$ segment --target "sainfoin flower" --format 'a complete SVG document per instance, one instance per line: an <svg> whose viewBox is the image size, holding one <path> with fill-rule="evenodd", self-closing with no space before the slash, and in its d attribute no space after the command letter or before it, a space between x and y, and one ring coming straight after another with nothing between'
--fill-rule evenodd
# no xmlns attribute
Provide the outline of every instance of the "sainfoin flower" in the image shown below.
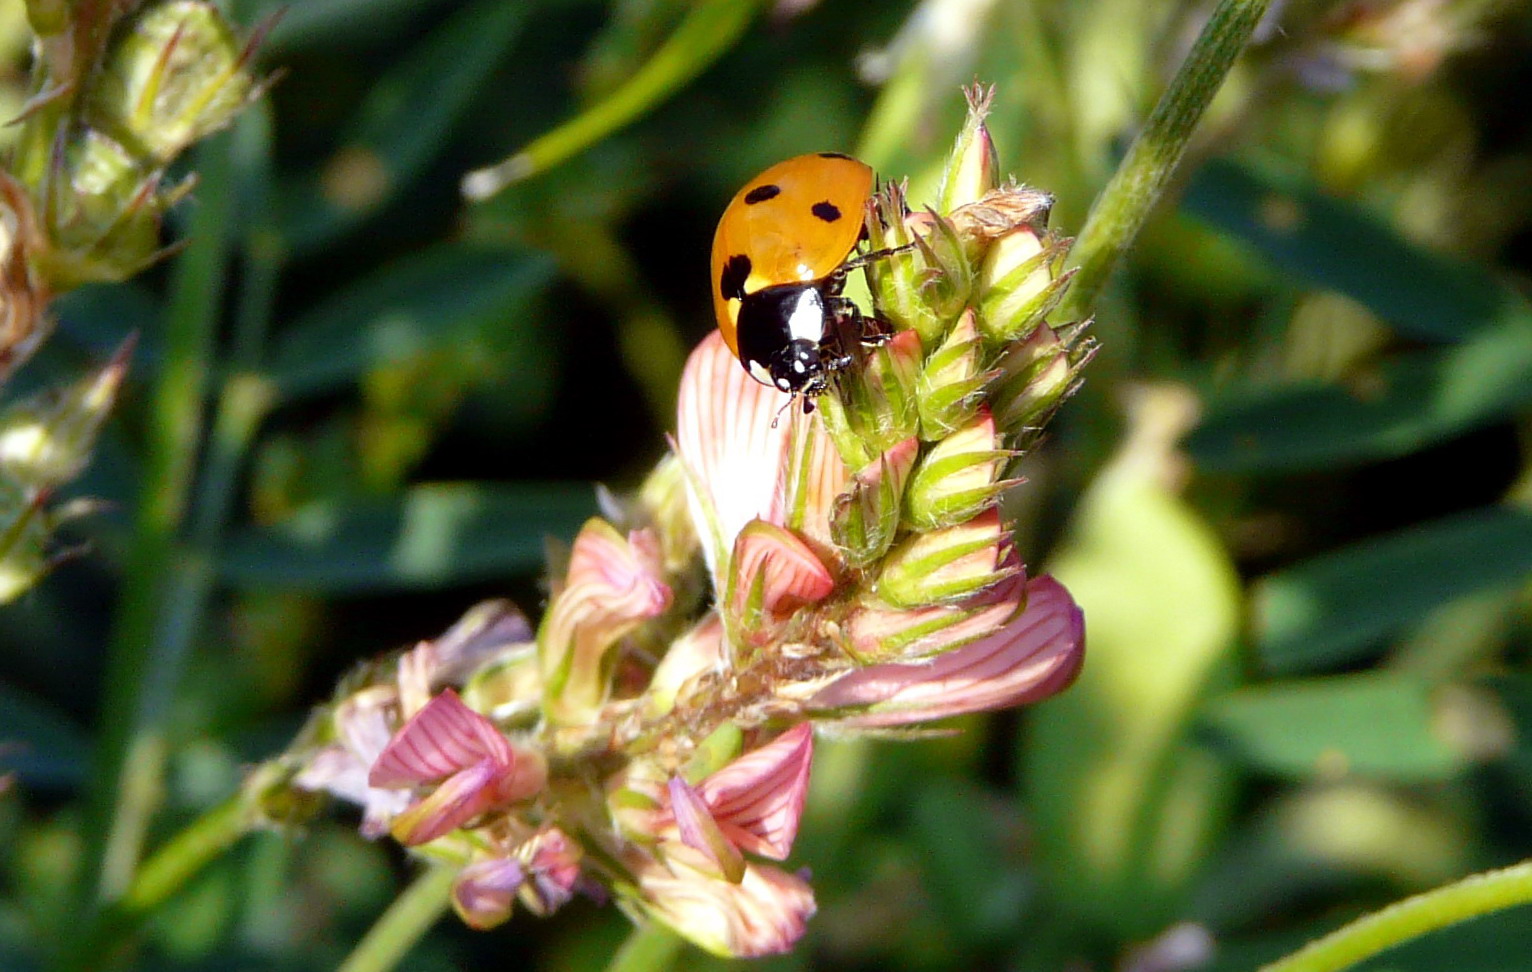
<svg viewBox="0 0 1532 972"><path fill-rule="evenodd" d="M1067 243L1046 232L1047 194L997 183L993 146L982 124L988 97L976 92L937 205L912 217L897 185L874 197L865 214L870 248L895 251L867 267L875 313L889 332L856 347L814 408L751 377L716 332L696 346L682 374L674 449L630 500L603 493L602 516L585 523L549 586L551 597L535 635L507 621L477 640L469 622L351 681L289 758L300 787L326 790L365 807L364 827L461 865L451 903L470 926L493 927L519 907L546 915L579 891L611 897L637 921L658 921L720 956L758 956L791 950L817 907L807 879L770 863L790 858L811 778L815 731L878 732L1039 701L1069 686L1083 662L1084 620L1065 588L1046 574L1029 573L1000 502L1015 487L1014 464L1074 385L1093 348L1081 325L1045 321L1062 291Z"/></svg>

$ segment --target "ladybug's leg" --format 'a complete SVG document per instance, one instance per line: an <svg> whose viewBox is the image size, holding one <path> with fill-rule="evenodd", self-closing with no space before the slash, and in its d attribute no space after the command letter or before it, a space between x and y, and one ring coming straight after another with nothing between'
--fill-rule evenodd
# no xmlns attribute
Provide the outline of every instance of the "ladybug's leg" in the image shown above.
<svg viewBox="0 0 1532 972"><path fill-rule="evenodd" d="M917 243L913 241L903 245L874 251L858 255L848 260L838 269L837 273L846 273L863 267L878 260L887 258L916 248Z"/></svg>
<svg viewBox="0 0 1532 972"><path fill-rule="evenodd" d="M841 348L848 349L855 346L876 347L891 339L894 331L889 323L875 316L864 315L851 299L831 295L825 299L826 308L832 321L832 330Z"/></svg>

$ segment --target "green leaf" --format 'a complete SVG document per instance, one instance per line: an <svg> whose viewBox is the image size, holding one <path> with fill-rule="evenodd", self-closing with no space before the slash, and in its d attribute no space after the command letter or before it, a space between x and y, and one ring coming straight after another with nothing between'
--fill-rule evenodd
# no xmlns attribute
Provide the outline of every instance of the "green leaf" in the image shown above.
<svg viewBox="0 0 1532 972"><path fill-rule="evenodd" d="M262 53L283 53L307 47L339 46L347 42L364 41L376 43L408 27L425 12L446 7L442 0L284 0L243 0L236 8L239 22L251 25L280 12L280 16L262 47Z"/></svg>
<svg viewBox="0 0 1532 972"><path fill-rule="evenodd" d="M1233 648L1240 621L1240 585L1229 557L1212 531L1188 506L1161 486L1164 457L1137 446L1126 449L1102 474L1083 499L1064 546L1051 568L1081 604L1086 621L1088 658L1077 684L1033 711L1020 771L1034 811L1040 862L1051 889L1077 919L1126 941L1147 937L1181 914L1195 873L1231 809L1232 790L1226 768L1212 753L1187 743L1202 695L1228 684L1235 675ZM1129 433L1136 442L1170 441L1167 429ZM1146 426L1163 407L1146 404L1138 421Z"/></svg>
<svg viewBox="0 0 1532 972"><path fill-rule="evenodd" d="M467 338L477 329L490 324L511 332L520 327L526 305L553 277L552 261L526 250L445 242L399 261L336 293L286 330L272 355L267 377L286 395L295 397L327 392L381 366L400 362Z"/></svg>
<svg viewBox="0 0 1532 972"><path fill-rule="evenodd" d="M1453 777L1468 764L1468 755L1439 732L1433 682L1406 673L1372 672L1358 674L1281 682L1235 690L1208 703L1203 720L1221 744L1255 769L1299 779L1334 776L1343 773L1407 782L1438 780Z"/></svg>
<svg viewBox="0 0 1532 972"><path fill-rule="evenodd" d="M284 236L295 252L311 252L363 218L379 211L409 186L448 142L448 137L520 33L531 3L481 0L458 11L372 85L351 126L343 134L324 176L310 176L277 194Z"/></svg>
<svg viewBox="0 0 1532 972"><path fill-rule="evenodd" d="M85 732L64 713L49 703L4 683L0 683L0 776L14 772L29 785L54 788L77 787L84 781L90 762L89 742Z"/></svg>
<svg viewBox="0 0 1532 972"><path fill-rule="evenodd" d="M1421 619L1440 605L1477 592L1522 584L1532 572L1532 513L1510 508L1490 507L1409 528L1317 557L1259 580L1253 590L1255 640L1262 662L1273 671L1291 672L1341 664L1369 654L1380 640Z"/></svg>
<svg viewBox="0 0 1532 972"><path fill-rule="evenodd" d="M1401 238L1390 226L1358 205L1320 193L1305 173L1223 160L1210 161L1193 177L1181 205L1186 212L1246 243L1279 268L1316 287L1340 292L1365 306L1405 336L1438 341L1456 341L1512 323L1524 332L1532 329L1532 312L1514 291L1481 268L1419 247Z"/></svg>
<svg viewBox="0 0 1532 972"><path fill-rule="evenodd" d="M1313 382L1243 392L1208 405L1203 423L1188 436L1187 447L1200 466L1209 471L1250 473L1301 470L1347 465L1404 455L1442 440L1507 417L1532 404L1532 328L1516 323L1480 331L1453 347L1417 351L1399 356L1345 386Z"/></svg>
<svg viewBox="0 0 1532 972"><path fill-rule="evenodd" d="M571 537L595 510L594 491L585 485L441 483L419 486L386 501L318 502L308 505L286 521L267 528L248 528L232 537L219 564L222 580L237 586L299 586L312 591L344 593L439 587L530 572L542 566L545 536Z"/></svg>

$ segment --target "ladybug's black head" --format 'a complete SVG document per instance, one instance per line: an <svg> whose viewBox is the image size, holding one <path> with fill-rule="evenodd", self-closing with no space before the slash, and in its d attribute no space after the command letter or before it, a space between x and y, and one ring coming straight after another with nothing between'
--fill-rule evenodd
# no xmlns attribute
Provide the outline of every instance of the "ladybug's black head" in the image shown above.
<svg viewBox="0 0 1532 972"><path fill-rule="evenodd" d="M790 341L770 361L768 368L775 386L781 391L790 393L808 390L813 394L823 382L823 367L818 342L799 339Z"/></svg>

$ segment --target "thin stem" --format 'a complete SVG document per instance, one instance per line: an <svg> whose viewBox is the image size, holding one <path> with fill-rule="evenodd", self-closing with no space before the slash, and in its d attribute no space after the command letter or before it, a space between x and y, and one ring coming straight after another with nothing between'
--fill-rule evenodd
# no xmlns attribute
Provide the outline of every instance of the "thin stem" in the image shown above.
<svg viewBox="0 0 1532 972"><path fill-rule="evenodd" d="M1270 0L1221 0L1186 58L1114 174L1093 205L1071 255L1079 270L1062 309L1060 319L1079 319L1087 316L1113 268L1134 240L1173 175L1197 125L1269 5Z"/></svg>
<svg viewBox="0 0 1532 972"><path fill-rule="evenodd" d="M450 890L458 870L451 867L433 866L418 877L389 907L337 970L337 972L388 972L398 964L448 907Z"/></svg>
<svg viewBox="0 0 1532 972"><path fill-rule="evenodd" d="M605 972L659 972L672 966L685 947L685 941L672 930L657 922L641 926L636 926L608 964Z"/></svg>
<svg viewBox="0 0 1532 972"><path fill-rule="evenodd" d="M182 572L183 562L175 555L177 538L185 518L203 426L204 403L212 364L215 332L229 257L233 135L226 133L209 140L196 154L201 182L189 230L190 244L176 262L165 322L165 355L151 393L147 419L145 470L139 494L132 541L124 566L124 588L109 648L99 750L92 801L84 881L94 883L81 889L83 911L121 896L132 881L148 824L159 800L164 770L170 699L183 671L184 648L165 638L165 606L173 576ZM191 564L193 574L204 567Z"/></svg>
<svg viewBox="0 0 1532 972"><path fill-rule="evenodd" d="M1389 948L1441 928L1514 905L1532 903L1532 860L1502 869L1474 875L1457 882L1406 899L1357 920L1308 945L1292 955L1264 967L1260 972L1332 972L1351 966Z"/></svg>
<svg viewBox="0 0 1532 972"><path fill-rule="evenodd" d="M693 5L671 36L627 81L602 100L573 119L538 138L518 152L494 166L470 172L463 180L462 191L468 199L479 202L496 194L509 185L547 169L581 151L644 114L690 80L730 49L762 5L761 0L703 0Z"/></svg>

